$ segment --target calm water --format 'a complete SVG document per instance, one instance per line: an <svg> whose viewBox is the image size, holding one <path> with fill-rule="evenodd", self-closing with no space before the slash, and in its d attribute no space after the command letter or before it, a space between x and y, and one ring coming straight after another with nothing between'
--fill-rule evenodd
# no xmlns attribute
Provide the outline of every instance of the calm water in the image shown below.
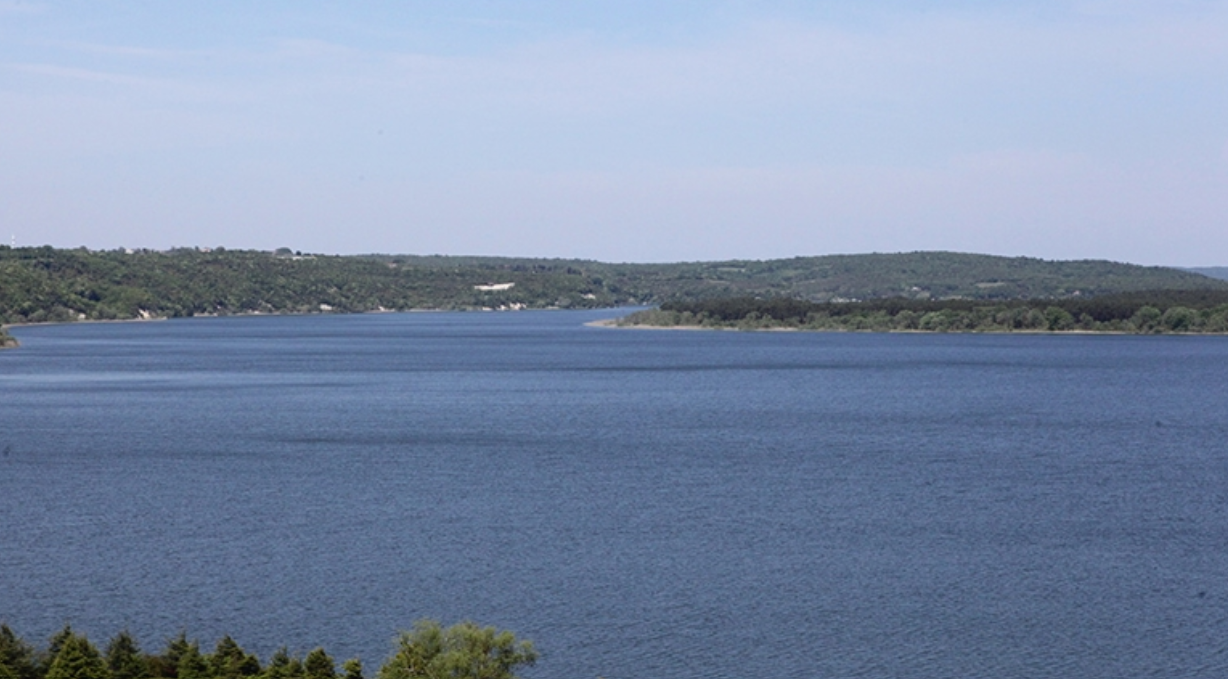
<svg viewBox="0 0 1228 679"><path fill-rule="evenodd" d="M532 678L849 677L1221 677L1228 674L1228 338L980 336L615 331L581 326L604 311L218 319L16 329L24 348L0 355L0 555L0 618L39 645L67 620L99 641L128 626L149 651L183 629L209 646L226 632L265 657L281 643L301 652L321 644L339 659L359 654L372 672L388 653L394 632L423 617L474 620L516 630L543 650Z"/></svg>

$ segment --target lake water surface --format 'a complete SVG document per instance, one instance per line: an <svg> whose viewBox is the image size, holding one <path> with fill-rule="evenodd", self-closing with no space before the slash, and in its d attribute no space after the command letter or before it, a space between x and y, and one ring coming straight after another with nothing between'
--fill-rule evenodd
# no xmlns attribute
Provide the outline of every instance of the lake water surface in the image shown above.
<svg viewBox="0 0 1228 679"><path fill-rule="evenodd" d="M530 678L1033 677L1228 677L1228 337L917 335L625 331L582 326L610 311L274 317L16 328L24 347L0 354L0 620L37 645L67 621L100 642L126 626L150 652L183 629L209 647L224 633L265 658L281 643L300 653L320 644L339 659L360 655L373 675L397 631L424 617L494 624L534 640L543 655Z"/></svg>

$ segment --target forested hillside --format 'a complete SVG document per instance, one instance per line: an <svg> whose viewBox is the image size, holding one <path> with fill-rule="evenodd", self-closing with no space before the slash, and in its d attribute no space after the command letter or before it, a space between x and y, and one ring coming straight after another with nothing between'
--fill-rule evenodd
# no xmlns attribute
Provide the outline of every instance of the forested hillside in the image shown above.
<svg viewBox="0 0 1228 679"><path fill-rule="evenodd" d="M664 303L660 308L637 312L617 321L618 326L695 327L722 329L788 329L866 331L1004 332L1113 332L1139 334L1172 333L1228 333L1228 291L1217 290L1123 292L1095 297L1080 296L1057 299L1005 300L924 300L889 298L847 303L816 303L786 298L732 298Z"/></svg>
<svg viewBox="0 0 1228 679"><path fill-rule="evenodd" d="M452 264L441 261L425 266L394 258L303 256L250 251L200 251L188 249L168 252L59 250L48 248L0 249L0 323L257 313L355 312L379 310L550 307L578 308L615 305L630 300L611 295L600 280L572 267L543 260L533 264L501 266Z"/></svg>
<svg viewBox="0 0 1228 679"><path fill-rule="evenodd" d="M304 255L284 249L275 252L179 249L170 252L0 247L0 323L171 317L215 314L353 312L381 310L442 309L590 308L744 296L794 298L818 302L902 297L914 299L1060 299L1145 290L1228 290L1228 282L1181 270L1097 261L1062 262L941 252L825 256L783 260L656 264L616 264L577 260L385 255L357 256Z"/></svg>
<svg viewBox="0 0 1228 679"><path fill-rule="evenodd" d="M819 302L858 300L894 297L921 299L967 298L972 299L1023 299L1097 295L1146 290L1199 289L1227 289L1225 281L1213 280L1196 273L1161 267L1147 267L1096 260L1052 261L1021 257L1014 258L947 252L917 252L913 253L838 255L777 260L658 265L618 266L615 276L626 275L631 282L657 293L655 300L714 298L736 296L764 296L787 297Z"/></svg>

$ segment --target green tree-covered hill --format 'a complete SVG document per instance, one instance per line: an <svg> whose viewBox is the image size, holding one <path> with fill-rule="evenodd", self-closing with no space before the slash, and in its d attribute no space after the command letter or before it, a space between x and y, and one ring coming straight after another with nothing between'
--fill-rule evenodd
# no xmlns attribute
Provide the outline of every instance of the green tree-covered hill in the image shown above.
<svg viewBox="0 0 1228 679"><path fill-rule="evenodd" d="M170 252L0 247L0 323L171 317L214 314L350 312L419 309L588 308L740 296L793 298L817 302L903 297L914 299L1059 299L1148 290L1228 290L1228 282L1181 270L1098 261L1056 261L941 252L823 256L780 260L645 264L615 264L581 260L387 255L351 256L301 255L285 249L275 252L179 249Z"/></svg>
<svg viewBox="0 0 1228 679"><path fill-rule="evenodd" d="M734 296L781 296L820 302L899 297L922 299L964 298L973 299L1026 299L1097 295L1148 290L1199 289L1226 289L1224 282L1191 272L1161 267L1148 267L1097 260L1057 261L945 252L916 252L912 253L839 255L778 260L660 265L635 265L619 267L618 273L655 292L662 299L706 299Z"/></svg>
<svg viewBox="0 0 1228 679"><path fill-rule="evenodd" d="M737 297L703 300L675 300L652 309L637 312L616 321L619 326L688 327L749 330L781 329L861 331L1003 332L1110 332L1138 334L1177 333L1228 333L1228 291L1204 289L1132 292L1053 299L994 300L984 299L925 300L901 298L884 298L855 302L815 302L786 298Z"/></svg>

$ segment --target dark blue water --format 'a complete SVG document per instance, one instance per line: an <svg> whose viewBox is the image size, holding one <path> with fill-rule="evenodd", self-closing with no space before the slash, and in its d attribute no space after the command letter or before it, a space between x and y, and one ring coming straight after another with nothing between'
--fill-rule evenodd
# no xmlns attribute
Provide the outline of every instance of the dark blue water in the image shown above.
<svg viewBox="0 0 1228 679"><path fill-rule="evenodd" d="M471 619L513 630L537 643L543 657L526 675L540 679L598 677L1219 677L1228 674L1228 337L906 335L623 331L582 327L601 312L243 318L15 329L25 346L0 358L0 516L0 619L39 645L66 621L100 641L127 626L151 652L182 629L209 647L224 633L265 657L283 643L300 652L321 644L338 658L360 655L372 673L387 655L393 634L420 618Z"/></svg>

